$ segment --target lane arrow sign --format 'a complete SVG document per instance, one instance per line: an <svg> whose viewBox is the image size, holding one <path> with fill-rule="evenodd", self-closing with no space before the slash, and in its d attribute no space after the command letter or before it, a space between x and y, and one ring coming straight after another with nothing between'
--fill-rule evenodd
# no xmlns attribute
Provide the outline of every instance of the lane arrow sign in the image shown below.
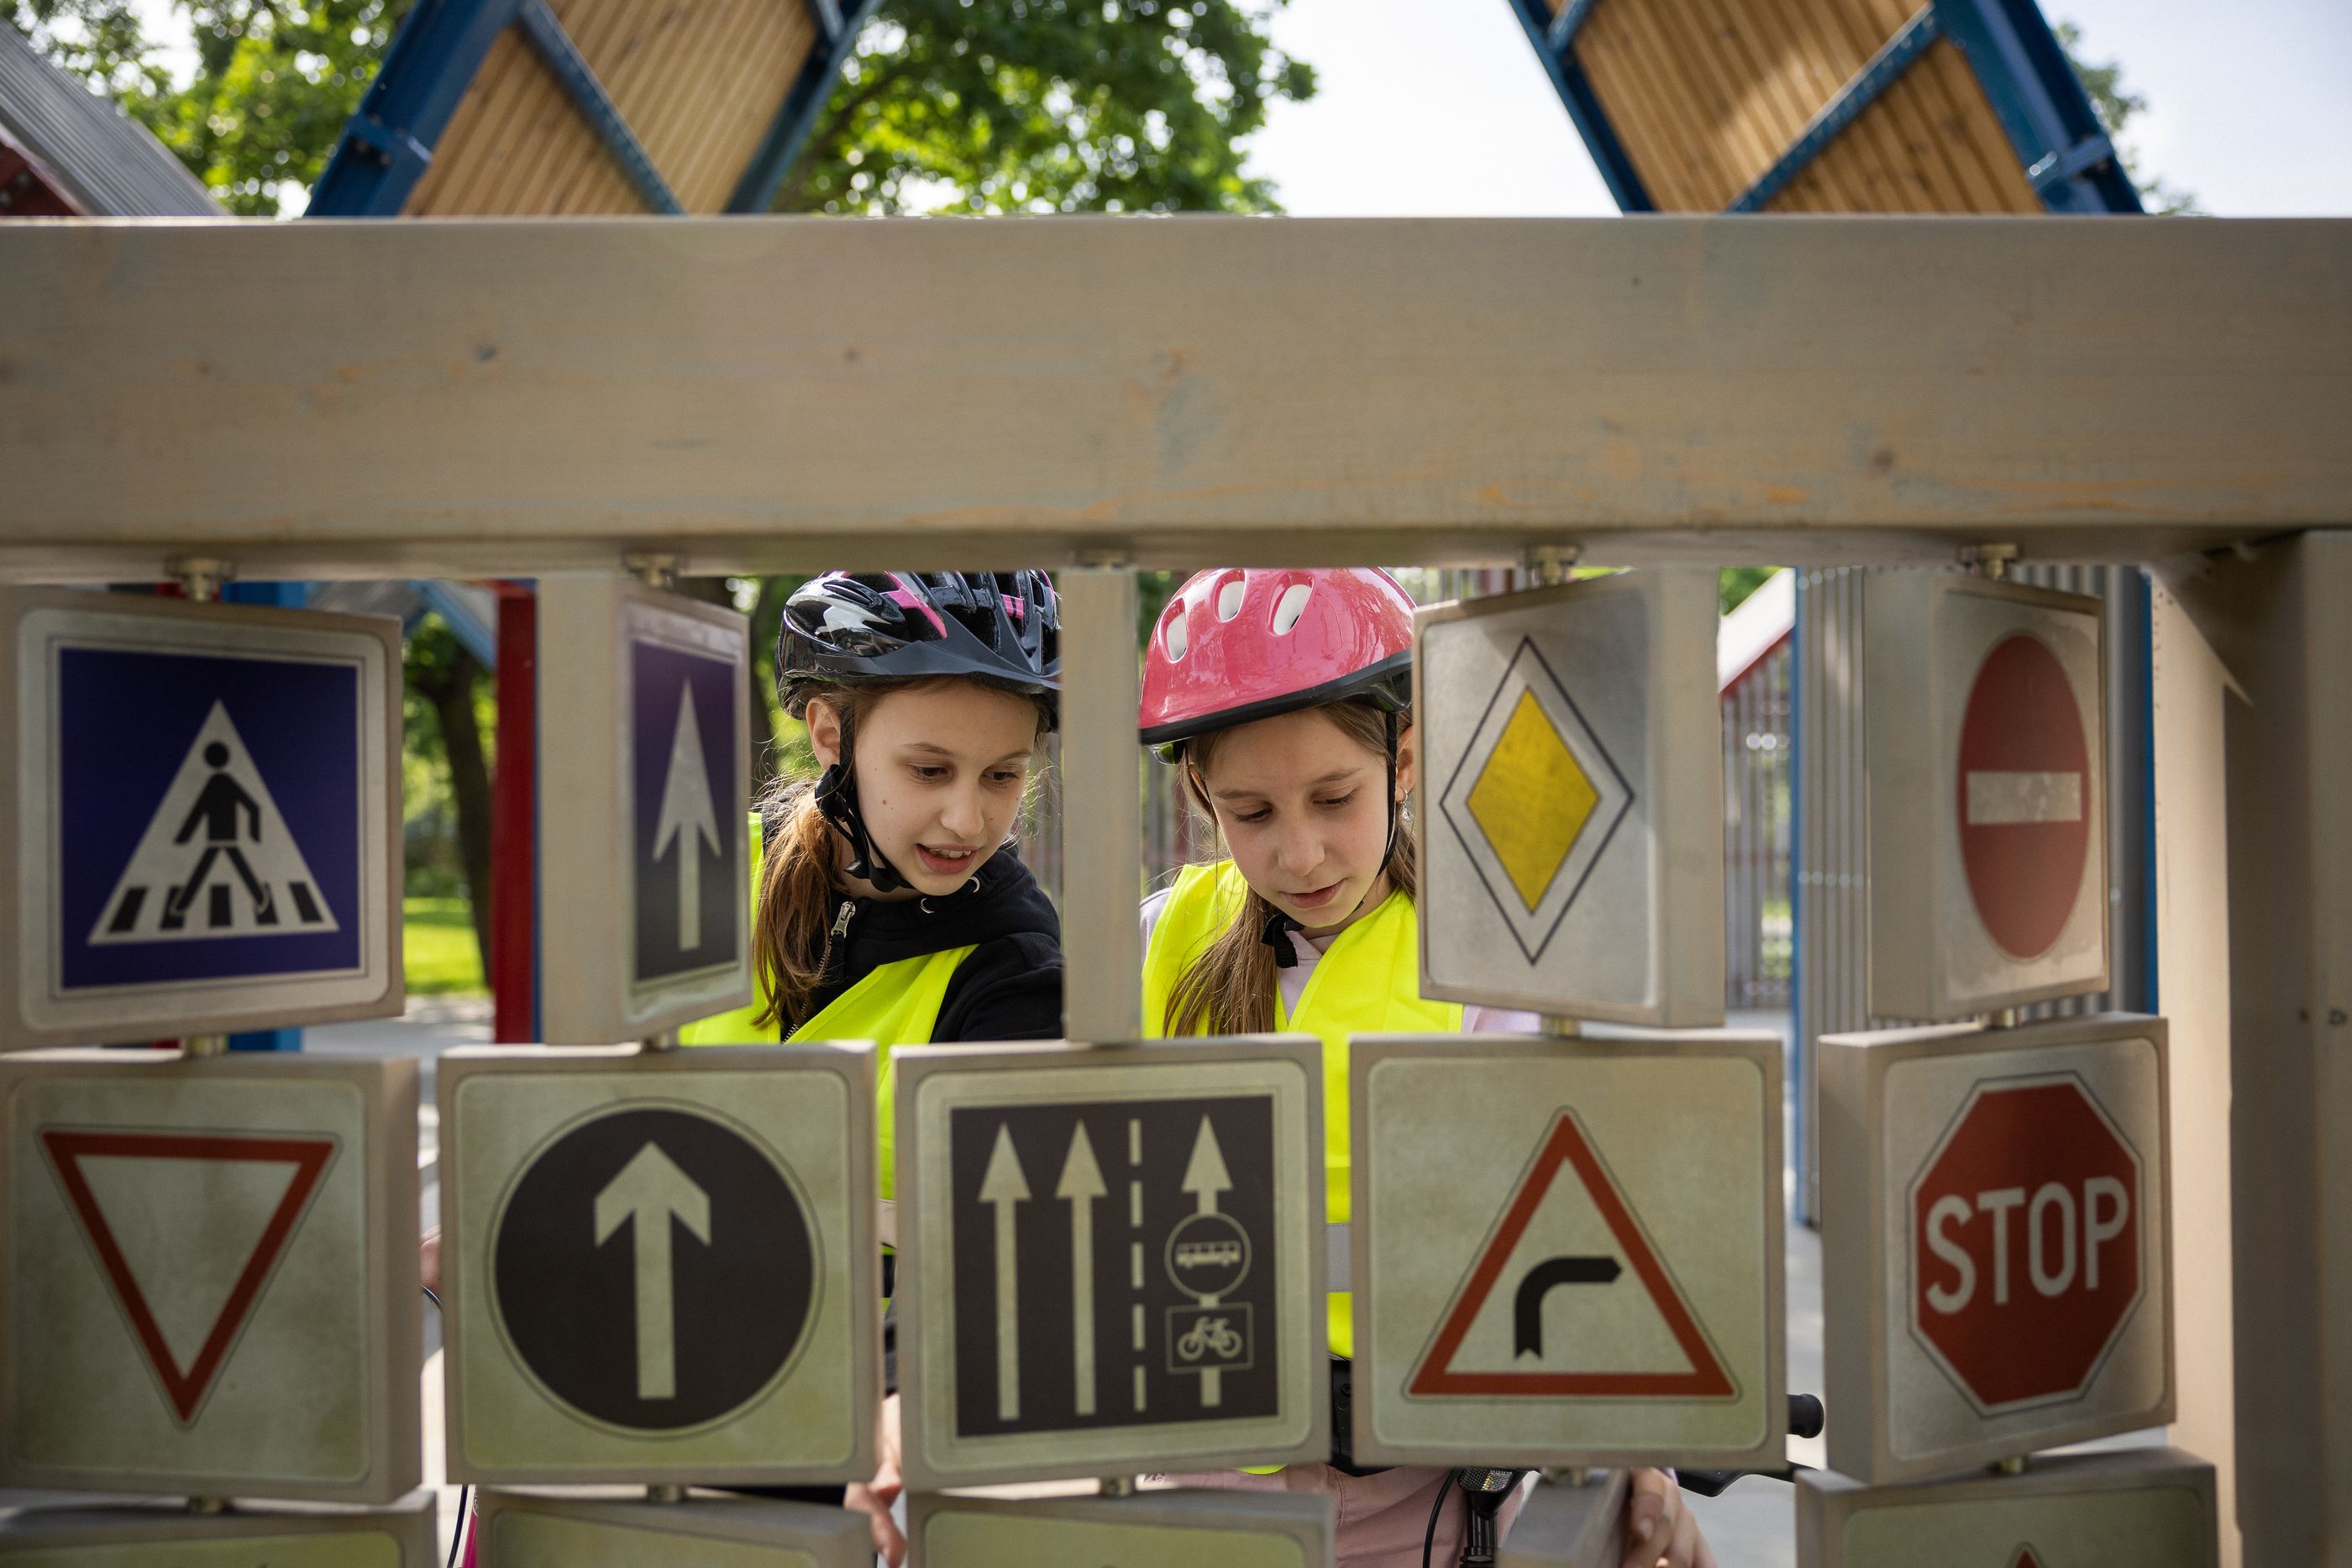
<svg viewBox="0 0 2352 1568"><path fill-rule="evenodd" d="M635 1254L639 1398L664 1399L676 1397L675 1291L670 1221L675 1218L707 1246L711 1240L709 1195L680 1169L656 1144L648 1141L595 1198L595 1241L600 1247L625 1223L631 1227Z"/></svg>
<svg viewBox="0 0 2352 1568"><path fill-rule="evenodd" d="M1032 1196L1013 1145L1008 1124L1001 1123L979 1194L982 1204L994 1207L994 1235L999 1420L1008 1423L1020 1419L1019 1343L1016 1317L1018 1302L1015 1244L1015 1206Z"/></svg>
<svg viewBox="0 0 2352 1568"><path fill-rule="evenodd" d="M1209 1117L1203 1115L1181 1185L1181 1189L1194 1196L1198 1214L1217 1213L1219 1195L1233 1188L1233 1182ZM1200 1388L1202 1406L1214 1407L1222 1403L1222 1374L1214 1367L1202 1370ZM1203 1297L1202 1305L1215 1306L1217 1298Z"/></svg>
<svg viewBox="0 0 2352 1568"><path fill-rule="evenodd" d="M677 847L678 909L678 947L688 952L700 946L699 872L704 845L714 854L721 851L716 811L690 683L682 683L678 710L657 819L652 855L656 862L675 841Z"/></svg>
<svg viewBox="0 0 2352 1568"><path fill-rule="evenodd" d="M1095 1415L1097 1355L1095 1310L1092 1204L1108 1192L1082 1120L1076 1124L1055 1196L1068 1202L1074 1318L1074 1364L1076 1414Z"/></svg>

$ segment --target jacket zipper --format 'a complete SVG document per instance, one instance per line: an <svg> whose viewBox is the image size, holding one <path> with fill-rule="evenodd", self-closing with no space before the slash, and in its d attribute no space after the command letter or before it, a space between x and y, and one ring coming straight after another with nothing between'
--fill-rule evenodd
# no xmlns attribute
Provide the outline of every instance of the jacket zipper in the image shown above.
<svg viewBox="0 0 2352 1568"><path fill-rule="evenodd" d="M831 958L836 940L845 936L855 910L855 901L844 899L836 918L827 934L820 956L818 973L820 979L829 973Z"/></svg>

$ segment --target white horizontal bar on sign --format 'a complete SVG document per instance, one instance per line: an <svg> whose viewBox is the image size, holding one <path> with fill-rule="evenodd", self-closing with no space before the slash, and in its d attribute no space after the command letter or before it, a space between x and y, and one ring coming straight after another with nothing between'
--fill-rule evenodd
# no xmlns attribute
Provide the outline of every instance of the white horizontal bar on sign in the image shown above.
<svg viewBox="0 0 2352 1568"><path fill-rule="evenodd" d="M1593 559L1788 561L1944 557L1959 542L2016 540L2034 558L2114 561L2351 517L2352 220L2034 223L1964 217L1368 220L1065 217L1045 222L740 218L0 225L0 278L42 308L0 313L0 572L30 577L102 551L227 555L247 579L298 569L331 574L535 574L585 548L681 549L693 570L1043 564L1120 547L1140 566L1507 559L1530 539L1582 539Z"/></svg>
<svg viewBox="0 0 2352 1568"><path fill-rule="evenodd" d="M2084 820L2083 779L2081 772L1972 770L1966 774L1966 820L1969 826L2074 822Z"/></svg>

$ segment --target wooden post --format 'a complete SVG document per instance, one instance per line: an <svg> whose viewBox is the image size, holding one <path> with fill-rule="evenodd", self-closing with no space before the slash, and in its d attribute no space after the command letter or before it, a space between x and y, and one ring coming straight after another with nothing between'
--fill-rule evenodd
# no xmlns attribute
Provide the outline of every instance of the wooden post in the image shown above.
<svg viewBox="0 0 2352 1568"><path fill-rule="evenodd" d="M1071 1040L1104 1043L1131 1040L1140 1034L1140 786L1137 716L1139 700L1137 584L1133 570L1118 564L1084 566L1056 574L1061 597L1063 921L1065 965L1065 1032Z"/></svg>

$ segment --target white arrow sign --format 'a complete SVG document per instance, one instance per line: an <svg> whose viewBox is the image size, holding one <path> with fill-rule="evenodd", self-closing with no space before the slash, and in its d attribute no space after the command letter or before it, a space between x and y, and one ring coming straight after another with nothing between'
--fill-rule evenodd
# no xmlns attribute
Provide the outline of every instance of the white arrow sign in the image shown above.
<svg viewBox="0 0 2352 1568"><path fill-rule="evenodd" d="M1076 1414L1083 1416L1096 1413L1096 1338L1094 1307L1092 1204L1108 1191L1082 1121L1076 1125L1055 1195L1069 1203L1074 1318L1074 1360Z"/></svg>
<svg viewBox="0 0 2352 1568"><path fill-rule="evenodd" d="M707 1246L710 1240L709 1197L655 1144L648 1141L595 1198L595 1241L600 1247L626 1222L634 1234L639 1398L666 1399L676 1396L673 1266L670 1221L674 1217Z"/></svg>
<svg viewBox="0 0 2352 1568"><path fill-rule="evenodd" d="M998 1345L999 1420L1009 1423L1019 1419L1019 1351L1016 1316L1018 1301L1014 1229L1015 1206L1032 1196L1013 1146L1008 1126L1001 1124L981 1187L980 1201L995 1208L996 1326Z"/></svg>
<svg viewBox="0 0 2352 1568"><path fill-rule="evenodd" d="M699 873L703 845L715 854L721 849L714 801L690 683L682 683L678 711L656 822L653 856L656 862L675 841L677 849L678 907L678 946L682 952L700 946Z"/></svg>
<svg viewBox="0 0 2352 1568"><path fill-rule="evenodd" d="M1204 1114L1180 1186L1195 1197L1197 1213L1207 1214L1218 1212L1218 1197L1234 1185L1209 1119ZM1201 1371L1201 1396L1203 1406L1216 1406L1222 1403L1222 1373L1213 1367ZM1215 1296L1203 1298L1203 1305L1216 1305Z"/></svg>

